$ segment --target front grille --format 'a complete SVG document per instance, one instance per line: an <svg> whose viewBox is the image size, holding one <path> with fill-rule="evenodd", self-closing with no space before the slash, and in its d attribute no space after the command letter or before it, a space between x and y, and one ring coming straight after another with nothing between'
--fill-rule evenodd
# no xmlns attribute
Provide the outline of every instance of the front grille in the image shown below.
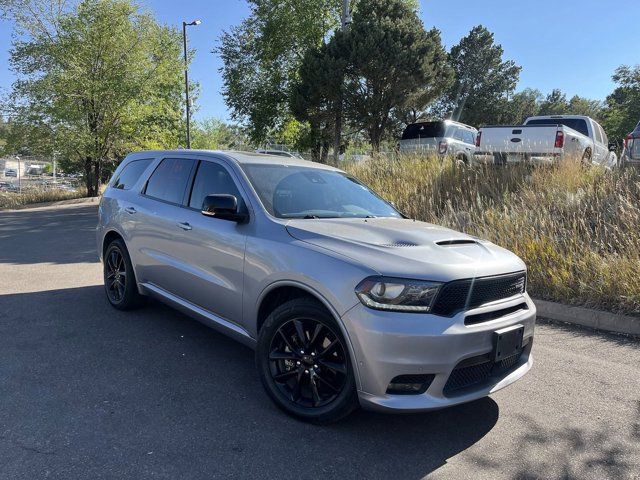
<svg viewBox="0 0 640 480"><path fill-rule="evenodd" d="M484 304L514 296L525 292L526 286L526 272L517 272L512 274L472 279L459 280L447 283L441 289L433 305L432 312L437 315L452 316L461 311L478 307Z"/></svg>
<svg viewBox="0 0 640 480"><path fill-rule="evenodd" d="M464 321L465 325L473 325L493 320L524 310L528 310L528 305L524 302L517 305L509 307L491 311L480 314L470 315L466 317Z"/></svg>
<svg viewBox="0 0 640 480"><path fill-rule="evenodd" d="M492 377L505 376L517 367L524 351L530 349L530 344L511 356L503 359L497 362L493 361L490 354L482 355L465 360L459 363L450 375L443 389L444 396L452 396L463 394L465 389L472 387L478 387L488 382Z"/></svg>

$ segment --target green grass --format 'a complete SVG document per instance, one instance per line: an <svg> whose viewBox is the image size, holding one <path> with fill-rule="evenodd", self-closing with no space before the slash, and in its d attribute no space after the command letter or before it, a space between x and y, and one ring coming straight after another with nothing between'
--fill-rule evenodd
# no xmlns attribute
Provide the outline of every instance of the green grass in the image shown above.
<svg viewBox="0 0 640 480"><path fill-rule="evenodd" d="M13 209L39 203L81 198L86 196L86 189L80 188L74 192L52 189L31 188L23 190L23 193L4 192L0 192L0 209Z"/></svg>
<svg viewBox="0 0 640 480"><path fill-rule="evenodd" d="M640 174L632 169L611 172L597 167L582 167L579 162L567 161L551 166L516 165L505 167L484 166L462 167L434 158L408 158L400 160L379 159L357 164L347 165L346 169L396 205L404 213L413 218L442 225L486 239L515 252L527 263L529 271L529 293L537 298L634 314L640 314Z"/></svg>

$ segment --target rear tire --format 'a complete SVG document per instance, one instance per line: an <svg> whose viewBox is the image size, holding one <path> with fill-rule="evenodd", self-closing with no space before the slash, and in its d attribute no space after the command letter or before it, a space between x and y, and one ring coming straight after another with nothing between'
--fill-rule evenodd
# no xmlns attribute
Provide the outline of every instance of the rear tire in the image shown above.
<svg viewBox="0 0 640 480"><path fill-rule="evenodd" d="M140 307L144 302L144 297L139 294L132 264L126 247L124 243L121 239L116 239L111 242L106 249L103 260L103 271L105 291L108 300L113 307L120 310L130 310Z"/></svg>
<svg viewBox="0 0 640 480"><path fill-rule="evenodd" d="M299 298L287 302L277 308L269 315L260 331L256 353L256 362L262 383L267 393L277 406L288 414L302 420L318 424L326 424L335 422L345 417L358 407L354 373L347 345L338 326L332 316L324 307L314 300Z"/></svg>
<svg viewBox="0 0 640 480"><path fill-rule="evenodd" d="M461 153L460 153L456 155L455 159L455 163L460 166L467 166L469 163L467 158L465 154Z"/></svg>

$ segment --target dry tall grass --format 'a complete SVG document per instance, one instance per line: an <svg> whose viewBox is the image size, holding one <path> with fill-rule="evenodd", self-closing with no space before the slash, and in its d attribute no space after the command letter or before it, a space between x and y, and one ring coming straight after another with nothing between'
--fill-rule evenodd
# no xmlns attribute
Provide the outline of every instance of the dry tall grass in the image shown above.
<svg viewBox="0 0 640 480"><path fill-rule="evenodd" d="M505 167L484 166L462 167L434 158L411 158L399 160L380 159L348 166L347 170L397 205L399 209L410 217L442 225L487 239L515 252L527 263L529 270L529 290L533 297L636 314L640 312L640 174L632 169L612 172L596 167L584 168L576 161L567 161L551 166L516 165Z"/></svg>
<svg viewBox="0 0 640 480"><path fill-rule="evenodd" d="M86 189L82 188L74 191L70 191L54 189L31 188L23 190L23 193L5 192L0 192L0 209L11 209L38 203L63 200L86 197Z"/></svg>

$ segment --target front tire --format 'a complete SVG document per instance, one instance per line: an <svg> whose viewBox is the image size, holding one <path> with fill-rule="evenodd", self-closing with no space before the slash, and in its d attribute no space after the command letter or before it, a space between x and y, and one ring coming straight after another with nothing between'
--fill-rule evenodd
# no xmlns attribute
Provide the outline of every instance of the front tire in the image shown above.
<svg viewBox="0 0 640 480"><path fill-rule="evenodd" d="M316 301L305 299L294 299L283 304L270 314L260 332L256 353L256 361L262 383L267 393L277 406L289 414L302 420L320 424L328 424L344 418L358 406L354 374L346 342L332 315Z"/></svg>
<svg viewBox="0 0 640 480"><path fill-rule="evenodd" d="M137 284L131 261L126 247L124 243L121 239L116 239L110 243L105 251L103 262L103 271L105 291L108 300L113 307L120 310L129 310L140 307L143 303L144 297L140 295L137 289Z"/></svg>

